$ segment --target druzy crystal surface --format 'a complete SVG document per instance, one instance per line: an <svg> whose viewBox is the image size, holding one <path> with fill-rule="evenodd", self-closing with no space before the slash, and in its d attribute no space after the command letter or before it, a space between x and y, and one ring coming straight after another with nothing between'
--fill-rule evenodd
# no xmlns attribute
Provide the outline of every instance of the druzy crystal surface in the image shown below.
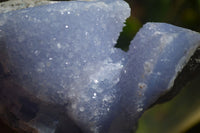
<svg viewBox="0 0 200 133"><path fill-rule="evenodd" d="M18 128L22 128L26 125L41 133L120 133L129 133L136 128L137 122L142 113L153 104L162 96L174 88L176 78L199 48L200 44L200 34L189 30L163 23L148 23L143 26L131 43L130 49L127 53L119 49L114 47L125 22L126 18L130 15L129 5L121 0L111 1L105 0L103 1L80 1L62 2L0 14L0 70L1 106L7 109L15 116L18 123ZM1 115L3 120L8 118ZM200 65L196 62L195 66ZM200 67L194 67L195 70Z"/></svg>
<svg viewBox="0 0 200 133"><path fill-rule="evenodd" d="M123 56L124 52L114 47L117 39L124 25L125 19L130 15L130 9L127 3L120 0L112 2L110 1L82 1L60 2L53 4L5 13L0 15L0 28L1 58L3 63L16 77L13 79L26 91L41 101L62 106L70 118L85 132L98 132L109 129L102 124L110 126L111 114L113 114L115 102L119 101L116 85L119 81L120 73L123 67L125 60ZM52 125L48 127L44 124L39 125L36 117L36 122L31 122L32 125L37 127L42 132L53 132ZM42 131L47 127L48 131ZM54 122L60 120L54 120Z"/></svg>

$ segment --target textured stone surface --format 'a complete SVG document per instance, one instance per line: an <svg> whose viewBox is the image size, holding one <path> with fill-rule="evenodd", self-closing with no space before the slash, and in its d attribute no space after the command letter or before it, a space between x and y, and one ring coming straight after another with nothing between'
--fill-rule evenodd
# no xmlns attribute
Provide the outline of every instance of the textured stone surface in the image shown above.
<svg viewBox="0 0 200 133"><path fill-rule="evenodd" d="M23 120L31 127L36 129L42 133L82 132L87 133L129 133L136 125L138 119L144 111L153 104L163 95L169 91L174 85L174 81L178 74L184 67L199 46L200 44L200 36L198 33L185 29L162 23L148 23L141 29L131 43L130 50L126 53L114 47L124 24L125 19L129 16L130 10L127 4L121 0L113 1L103 0L105 1L87 2L80 1L64 2L21 10L4 14L0 14L0 70L1 78L0 82L1 88L1 97L0 102L6 107L19 119Z"/></svg>
<svg viewBox="0 0 200 133"><path fill-rule="evenodd" d="M55 2L51 2L46 0L7 0L9 1L5 1L1 3L1 0L0 3L0 13L4 13L15 10L22 9L30 7L34 7L35 6L48 4L52 3L56 3Z"/></svg>
<svg viewBox="0 0 200 133"><path fill-rule="evenodd" d="M189 76L192 72L193 76L200 76L200 64L198 61L200 57L199 55L200 39L200 34L196 32L168 24L162 23L147 23L140 30L135 37L131 43L130 48L128 52L128 61L122 71L118 85L122 88L121 91L122 98L121 99L121 112L122 112L117 121L120 121L119 125L122 127L126 127L128 122L130 123L129 128L132 125L136 125L136 120L129 121L126 119L131 117L130 116L134 119L138 119L143 111L147 109L152 105L160 100L159 98L171 91L176 91L185 85L187 81L192 80L190 79L194 78ZM194 53L198 54L191 60L194 60L193 65L190 61L191 57ZM184 71L182 70L187 66L187 70ZM186 65L189 61L190 62L190 66ZM176 95L172 93L172 97ZM174 80L177 78L179 80Z"/></svg>
<svg viewBox="0 0 200 133"><path fill-rule="evenodd" d="M125 60L123 57L124 52L119 49L113 48L124 24L125 19L129 16L130 12L128 4L120 0L113 2L107 0L96 2L74 2L62 2L54 4L21 10L0 15L0 22L1 50L6 50L5 54L0 56L10 59L4 62L7 68L13 72L13 75L17 75L15 79L22 87L42 101L54 104L65 106L65 109L69 116L86 132L94 132L104 130L108 130L110 117L115 111L112 106L117 102L118 98L116 85L119 81L119 76ZM43 130L43 128L36 126L39 130ZM108 127L102 126L103 123L108 125ZM45 131L49 133L50 129Z"/></svg>

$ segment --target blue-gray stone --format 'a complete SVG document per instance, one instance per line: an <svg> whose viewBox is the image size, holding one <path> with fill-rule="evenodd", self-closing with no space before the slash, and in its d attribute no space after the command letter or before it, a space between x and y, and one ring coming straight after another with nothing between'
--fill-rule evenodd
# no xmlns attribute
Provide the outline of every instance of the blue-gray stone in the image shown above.
<svg viewBox="0 0 200 133"><path fill-rule="evenodd" d="M113 1L106 1L86 2L81 1L59 2L54 4L0 14L0 67L4 70L0 74L5 76L9 72L9 78L4 79L16 83L22 87L24 94L19 94L11 99L10 98L0 99L2 103L7 100L14 104L20 99L21 108L13 107L11 111L19 118L27 122L31 127L35 128L42 133L80 132L89 133L129 133L136 125L138 119L144 111L157 101L160 97L169 91L174 86L174 82L178 74L183 69L200 45L200 34L189 30L163 23L148 23L139 31L134 39L131 43L130 50L126 53L114 47L124 24L125 19L129 16L130 10L127 4L120 0ZM8 89L1 86L1 91L0 96L11 95L6 93ZM5 104L3 105L10 108L11 104ZM0 86L6 81L0 80ZM53 105L59 106L56 110ZM17 91L14 87L10 90ZM64 115L60 112L67 112Z"/></svg>
<svg viewBox="0 0 200 133"><path fill-rule="evenodd" d="M130 14L130 9L127 3L121 0L117 0L113 2L106 0L104 1L89 2L83 1L59 2L58 3L5 13L0 15L0 31L1 55L1 59L6 59L3 64L12 72L12 75L16 75L14 80L22 86L29 93L42 101L63 106L69 117L85 132L98 132L107 131L110 126L110 120L115 111L114 106L119 99L117 93L119 88L116 88L116 85L119 81L120 73L123 67L125 60L124 56L125 52L115 48L114 46L123 27L126 19ZM45 127L45 125L36 121L35 123L31 122L30 124L41 132L53 132L54 127Z"/></svg>
<svg viewBox="0 0 200 133"><path fill-rule="evenodd" d="M118 119L114 122L119 122L119 128L124 127L129 130L132 125L136 125L137 120L141 115L147 109L163 96L169 92L177 89L181 89L185 84L184 82L192 79L192 77L187 77L184 79L187 74L180 74L187 65L194 53L198 52L198 56L193 59L197 60L187 68L186 73L191 73L200 75L200 62L198 61L200 57L200 34L196 32L186 29L168 24L162 23L147 23L141 28L131 43L130 48L128 52L127 62L122 71L120 75L120 80L118 84L121 89L121 95L122 95L120 103L121 107L121 118L118 114ZM181 79L175 83L175 79L180 75L184 77L178 79ZM130 121L126 119L129 117ZM122 128L121 133L124 129Z"/></svg>

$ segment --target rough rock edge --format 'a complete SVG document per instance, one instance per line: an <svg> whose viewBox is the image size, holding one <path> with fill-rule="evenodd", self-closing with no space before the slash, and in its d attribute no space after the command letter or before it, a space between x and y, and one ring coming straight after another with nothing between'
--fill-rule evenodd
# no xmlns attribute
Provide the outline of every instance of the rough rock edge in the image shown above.
<svg viewBox="0 0 200 133"><path fill-rule="evenodd" d="M10 11L22 9L26 8L31 7L42 5L48 4L55 3L55 1L53 2L54 1L42 0L8 0L10 1L1 2L0 5L0 13L5 13Z"/></svg>
<svg viewBox="0 0 200 133"><path fill-rule="evenodd" d="M196 50L190 58L187 64L183 65L183 69L179 72L177 73L176 77L173 82L173 87L172 85L168 92L159 98L151 107L156 104L158 104L166 102L170 100L176 96L181 90L185 85L200 75L200 61L199 63L200 57L200 42L197 49L196 47Z"/></svg>

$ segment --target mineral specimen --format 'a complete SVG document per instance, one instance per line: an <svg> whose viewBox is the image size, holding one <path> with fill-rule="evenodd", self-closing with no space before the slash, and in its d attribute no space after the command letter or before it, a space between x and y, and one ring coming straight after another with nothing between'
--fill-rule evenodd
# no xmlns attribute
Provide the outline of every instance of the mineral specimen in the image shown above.
<svg viewBox="0 0 200 133"><path fill-rule="evenodd" d="M162 23L147 23L140 30L135 37L131 43L130 48L128 52L127 63L124 67L120 76L120 80L118 84L120 89L121 98L120 105L121 112L118 116L119 118L114 122L118 122L119 128L116 132L120 131L122 133L124 129L130 129L126 127L130 123L129 127L136 124L137 120L140 116L144 110L146 110L153 105L167 100L174 96L187 82L196 76L200 76L200 63L197 61L200 57L200 34L196 32L168 24Z"/></svg>
<svg viewBox="0 0 200 133"><path fill-rule="evenodd" d="M125 19L129 16L130 12L129 5L121 0L114 1L116 2L106 1L89 2L84 1L58 2L58 3L5 13L0 15L0 37L1 63L7 70L13 79L23 90L22 90L38 100L27 98L24 100L18 100L22 97L27 97L26 94L20 94L16 100L20 103L14 103L27 109L14 108L13 113L22 120L26 120L32 127L36 127L41 132L45 132L49 133L54 131L60 121L72 121L67 119L69 117L85 132L94 132L105 131L109 129L109 125L111 118L115 113L114 106L119 99L117 95L118 90L115 86L119 81L119 76L125 61L124 52L114 47L124 24ZM38 108L51 108L44 105L40 105L39 103L45 103L54 105L58 105L62 107L62 111L67 112L66 118L60 118L58 111L50 114L57 114L51 119L52 115L46 115L42 109L38 111ZM25 104L24 101L31 101L36 102L41 107L31 106L36 104ZM7 95L6 91L9 90L4 87L5 92L1 95ZM44 123L41 118L46 119ZM68 132L73 130L72 126ZM13 99L8 99L12 103ZM27 105L30 105L31 110Z"/></svg>
<svg viewBox="0 0 200 133"><path fill-rule="evenodd" d="M163 100L161 97L171 91L176 90L176 80L190 61L195 52L199 52L200 42L200 34L189 30L163 23L148 23L141 29L131 43L130 50L126 53L119 49L114 47L126 19L130 15L130 10L127 4L121 0L111 1L82 1L60 2L53 4L31 8L0 14L0 96L1 108L7 110L1 113L1 119L14 119L12 126L24 129L28 129L28 131L44 133L103 133L130 133L133 129L135 130L138 119L144 111L155 103ZM192 70L186 73L195 73L199 68L199 63L195 62ZM3 115L7 111L10 115ZM30 128L23 128L27 126Z"/></svg>

